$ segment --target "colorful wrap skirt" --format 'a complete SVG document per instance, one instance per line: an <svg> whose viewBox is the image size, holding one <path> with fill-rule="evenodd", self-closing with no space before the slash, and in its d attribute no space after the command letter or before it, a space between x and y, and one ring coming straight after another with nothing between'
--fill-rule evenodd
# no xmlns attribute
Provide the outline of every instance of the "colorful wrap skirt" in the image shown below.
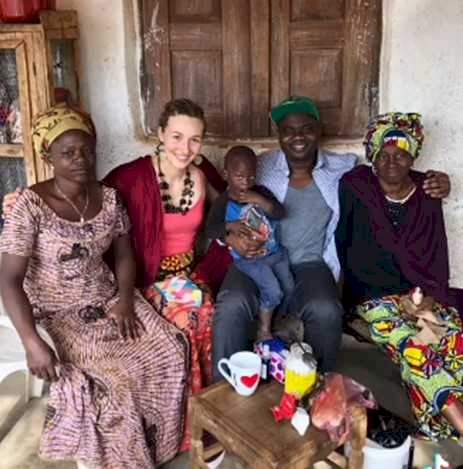
<svg viewBox="0 0 463 469"><path fill-rule="evenodd" d="M153 284L144 291L145 298L153 305L159 308L160 314L186 334L189 340L190 347L188 388L190 395L195 394L212 383L212 323L214 311L214 307L209 289L206 285L193 271L194 253L190 252L167 257L162 259L158 276L158 280L163 280L169 277L182 275L187 276L202 290L203 301L200 307L193 307L187 304L166 303L158 289ZM181 450L190 450L190 438L189 419L187 415L185 434Z"/></svg>
<svg viewBox="0 0 463 469"><path fill-rule="evenodd" d="M463 336L462 321L456 309L435 303L433 311L447 326L445 334L437 344L423 344L416 339L420 330L414 321L401 314L400 298L397 294L367 301L357 307L356 312L368 323L372 340L379 345L400 369L402 379L408 391L413 411L422 432L426 436L434 440L458 437L457 432L441 414L443 409L458 400L463 401Z"/></svg>

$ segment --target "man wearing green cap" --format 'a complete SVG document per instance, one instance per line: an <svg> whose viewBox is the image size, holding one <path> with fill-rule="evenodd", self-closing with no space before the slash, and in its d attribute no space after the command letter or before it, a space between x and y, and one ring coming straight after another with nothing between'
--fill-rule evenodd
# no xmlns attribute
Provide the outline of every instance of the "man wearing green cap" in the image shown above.
<svg viewBox="0 0 463 469"><path fill-rule="evenodd" d="M280 148L259 157L256 183L267 187L286 208L286 217L280 221L281 230L280 234L281 244L287 249L295 280L295 289L285 304L289 313L302 320L304 327L304 341L312 346L321 371L333 371L341 340L343 309L339 300L336 283L339 279L340 269L335 243L334 234L339 218L338 183L343 174L352 169L358 158L352 154L339 155L319 148L319 142L322 132L319 111L313 101L306 97L289 97L271 110L271 116L278 129ZM219 359L229 356L235 352L249 348L249 330L258 310L257 292L252 281L232 266L227 274L217 298L214 322L213 358L215 379L220 379L216 366ZM260 250L260 242L231 233L225 233L223 220L217 220L217 230L210 230L208 235L213 238L221 238L244 257L252 257ZM442 197L449 193L448 178L434 195Z"/></svg>

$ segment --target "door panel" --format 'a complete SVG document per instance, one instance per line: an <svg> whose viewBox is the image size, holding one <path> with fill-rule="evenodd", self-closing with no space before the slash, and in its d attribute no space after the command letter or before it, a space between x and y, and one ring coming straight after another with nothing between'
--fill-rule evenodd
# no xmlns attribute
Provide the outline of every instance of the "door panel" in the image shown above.
<svg viewBox="0 0 463 469"><path fill-rule="evenodd" d="M223 14L223 53L224 113L225 127L229 137L249 137L251 129L251 87L249 37L250 39L249 0L236 0L232 2L226 0L222 1Z"/></svg>
<svg viewBox="0 0 463 469"><path fill-rule="evenodd" d="M290 87L292 94L309 96L313 99L323 108L340 108L342 100L342 82L341 84L343 55L341 49L320 49L312 50L309 49L305 50L296 50L292 51L290 56L291 66ZM306 73L308 69L312 72L310 74ZM323 80L319 79L323 76Z"/></svg>
<svg viewBox="0 0 463 469"><path fill-rule="evenodd" d="M269 109L291 94L311 96L320 107L325 134L333 136L361 136L370 115L377 112L376 92L377 88L380 38L381 0L171 0L140 0L142 7L143 60L142 91L145 107L146 128L150 134L155 134L160 111L166 102L173 98L188 97L198 102L205 109L209 135L231 137L267 137L270 132Z"/></svg>
<svg viewBox="0 0 463 469"><path fill-rule="evenodd" d="M291 3L291 20L294 21L314 19L317 20L330 19L337 18L342 19L344 18L345 4L345 0L293 0Z"/></svg>
<svg viewBox="0 0 463 469"><path fill-rule="evenodd" d="M364 128L371 115L377 112L377 105L372 94L377 86L381 11L381 0L349 0L341 1L307 0L272 0L272 39L271 43L272 73L271 104L275 105L289 95L305 95L313 98L320 108L325 135L351 136L363 136Z"/></svg>
<svg viewBox="0 0 463 469"><path fill-rule="evenodd" d="M219 135L223 134L224 129L223 118L222 55L219 51L180 51L176 50L171 52L172 74L172 94L174 98L185 97L191 97L204 108L208 125L208 132Z"/></svg>
<svg viewBox="0 0 463 469"><path fill-rule="evenodd" d="M221 0L171 0L170 18L169 19L171 23L178 23L183 21L189 23L193 21L202 22L220 22L222 17L221 12Z"/></svg>

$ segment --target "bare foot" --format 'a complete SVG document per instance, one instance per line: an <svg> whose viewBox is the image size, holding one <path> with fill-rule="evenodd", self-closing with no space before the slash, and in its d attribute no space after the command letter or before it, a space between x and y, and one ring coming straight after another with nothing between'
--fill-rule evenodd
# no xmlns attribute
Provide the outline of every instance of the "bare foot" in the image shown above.
<svg viewBox="0 0 463 469"><path fill-rule="evenodd" d="M262 330L258 330L257 335L257 342L262 342L268 340L272 340L273 338L272 334L268 331Z"/></svg>

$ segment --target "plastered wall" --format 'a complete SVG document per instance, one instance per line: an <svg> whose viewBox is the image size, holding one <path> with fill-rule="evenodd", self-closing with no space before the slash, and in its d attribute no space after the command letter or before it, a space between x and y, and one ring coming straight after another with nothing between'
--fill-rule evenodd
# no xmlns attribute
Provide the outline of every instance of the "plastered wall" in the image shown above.
<svg viewBox="0 0 463 469"><path fill-rule="evenodd" d="M461 65L463 36L463 2L459 0L446 0L438 3L433 0L384 0L384 26L381 65L380 104L381 110L394 110L417 111L423 113L427 134L425 149L417 165L420 169L431 168L444 170L451 175L453 187L451 197L445 202L445 209L451 256L452 284L463 286L463 243L459 241L463 234L463 70ZM152 151L153 144L143 137L138 85L138 52L135 0L58 0L58 8L70 8L78 10L81 36L79 44L81 96L83 104L92 114L99 132L99 174L103 175L116 165ZM210 144L204 150L218 160L225 149ZM334 147L340 151L347 149L361 153L361 144L341 144Z"/></svg>

